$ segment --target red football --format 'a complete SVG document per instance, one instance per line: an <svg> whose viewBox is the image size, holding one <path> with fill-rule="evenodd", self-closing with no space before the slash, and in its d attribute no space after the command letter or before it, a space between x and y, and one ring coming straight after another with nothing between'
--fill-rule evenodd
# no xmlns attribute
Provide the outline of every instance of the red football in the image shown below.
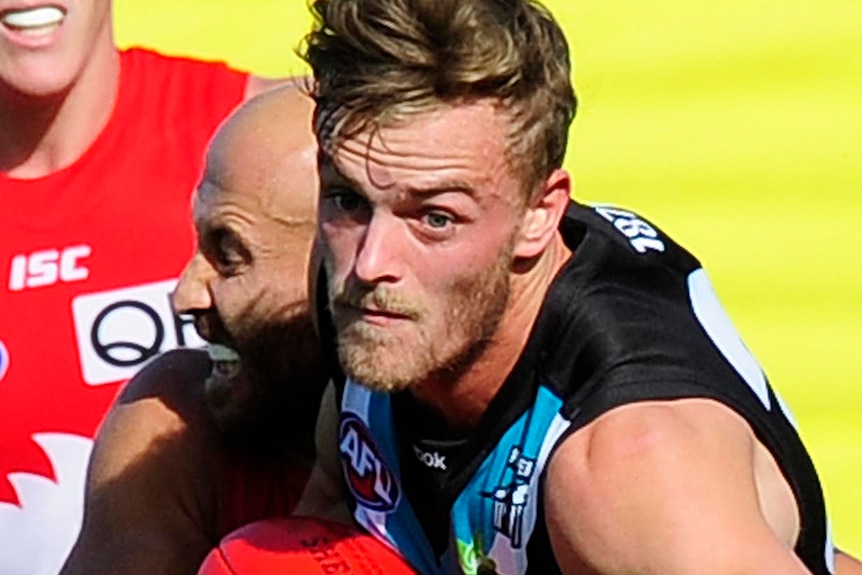
<svg viewBox="0 0 862 575"><path fill-rule="evenodd" d="M308 517L292 517L262 520L242 527L225 537L217 548L210 552L199 570L197 575L325 575L342 574L369 575L412 575L416 573L401 556L371 535L340 523Z"/></svg>

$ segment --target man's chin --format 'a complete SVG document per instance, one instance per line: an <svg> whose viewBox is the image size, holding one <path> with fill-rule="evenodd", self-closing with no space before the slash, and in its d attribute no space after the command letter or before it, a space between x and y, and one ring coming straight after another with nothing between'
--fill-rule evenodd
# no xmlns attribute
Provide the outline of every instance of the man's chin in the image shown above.
<svg viewBox="0 0 862 575"><path fill-rule="evenodd" d="M352 364L348 360L344 366L344 371L350 379L372 391L387 393L396 393L408 389L421 377L415 373L405 373L403 369L387 369L383 366L364 363L362 365Z"/></svg>
<svg viewBox="0 0 862 575"><path fill-rule="evenodd" d="M69 92L74 82L75 76L70 72L62 70L62 66L50 59L37 54L16 66L7 66L6 70L0 71L0 87L23 100L43 101L47 102L59 99ZM61 70L57 71L59 65Z"/></svg>

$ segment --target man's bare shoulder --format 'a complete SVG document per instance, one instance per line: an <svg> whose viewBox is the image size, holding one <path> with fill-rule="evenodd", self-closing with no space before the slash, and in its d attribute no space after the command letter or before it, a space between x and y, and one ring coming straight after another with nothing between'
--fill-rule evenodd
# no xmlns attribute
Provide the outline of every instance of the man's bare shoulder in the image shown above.
<svg viewBox="0 0 862 575"><path fill-rule="evenodd" d="M64 575L80 573L181 573L193 571L217 539L216 526L219 470L222 458L217 426L208 412L204 392L211 364L205 352L191 350L175 350L155 359L125 386L99 430L88 473L84 522L81 535L64 570Z"/></svg>
<svg viewBox="0 0 862 575"><path fill-rule="evenodd" d="M200 350L182 349L167 352L151 362L127 383L109 412L97 436L97 450L100 444L111 444L104 447L122 448L126 455L113 454L115 458L137 457L144 450L151 452L159 445L163 448L178 442L192 442L200 448L216 436L218 430L206 404L205 395L206 380L211 370L211 363L206 353Z"/></svg>
<svg viewBox="0 0 862 575"><path fill-rule="evenodd" d="M117 405L120 405L149 398L158 398L173 406L180 407L203 400L205 382L211 370L211 361L204 350L186 348L170 350L152 360L126 384L118 397Z"/></svg>

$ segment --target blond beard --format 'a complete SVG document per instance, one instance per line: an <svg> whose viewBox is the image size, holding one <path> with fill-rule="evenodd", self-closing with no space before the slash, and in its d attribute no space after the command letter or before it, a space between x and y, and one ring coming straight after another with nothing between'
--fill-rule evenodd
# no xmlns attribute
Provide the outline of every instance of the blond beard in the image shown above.
<svg viewBox="0 0 862 575"><path fill-rule="evenodd" d="M346 303L358 307L372 303L378 309L404 315L418 326L409 342L385 329L357 321L339 327L338 317L334 317L338 333L338 356L345 374L353 380L375 391L396 392L431 379L454 377L478 357L495 334L509 299L512 252L511 244L490 267L478 274L461 280L454 285L445 302L444 325L448 327L445 333L436 336L426 331L420 322L422 318L435 313L380 285L368 292L355 287L339 290L330 281L329 294L330 301Z"/></svg>

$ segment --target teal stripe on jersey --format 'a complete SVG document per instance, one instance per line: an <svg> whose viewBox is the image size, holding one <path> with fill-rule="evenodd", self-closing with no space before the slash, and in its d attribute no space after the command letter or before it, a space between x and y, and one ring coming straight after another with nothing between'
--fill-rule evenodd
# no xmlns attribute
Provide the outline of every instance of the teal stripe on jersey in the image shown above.
<svg viewBox="0 0 862 575"><path fill-rule="evenodd" d="M526 547L534 529L538 510L540 479L551 450L559 438L570 425L570 421L561 415L562 400L544 386L540 386L534 405L510 427L458 497L452 509L452 528L457 547L454 551L464 575L476 575L483 566L493 568L493 572L503 575L519 575L525 573L527 568ZM448 555L454 554L450 548Z"/></svg>
<svg viewBox="0 0 862 575"><path fill-rule="evenodd" d="M345 388L342 403L342 420L351 414L359 418L371 433L376 447L389 469L401 495L394 509L386 512L378 511L364 507L359 500L353 516L359 523L379 539L386 541L397 550L423 575L437 575L442 573L431 546L420 525L401 488L400 471L399 447L394 428L389 394L371 391L348 380Z"/></svg>

